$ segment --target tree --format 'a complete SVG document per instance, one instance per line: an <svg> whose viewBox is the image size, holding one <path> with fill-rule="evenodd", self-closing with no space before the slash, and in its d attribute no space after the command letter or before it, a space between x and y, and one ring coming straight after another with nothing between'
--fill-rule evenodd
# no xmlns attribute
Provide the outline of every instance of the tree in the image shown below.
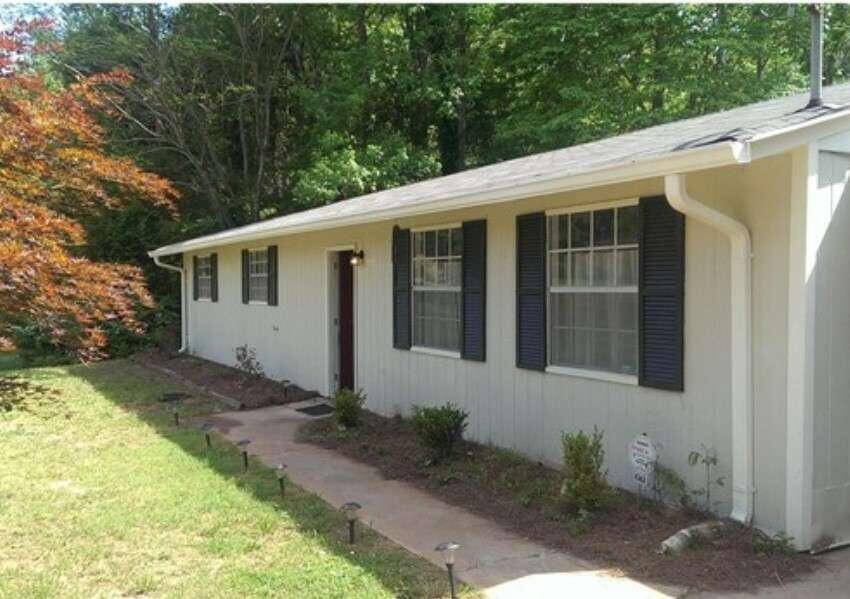
<svg viewBox="0 0 850 599"><path fill-rule="evenodd" d="M51 26L47 20L28 21L19 21L0 35L0 336L24 327L59 350L87 360L104 356L107 326L120 326L139 333L143 328L138 318L139 307L154 305L140 270L136 266L95 262L79 255L87 237L77 219L102 207L119 208L130 199L146 201L174 214L176 193L168 181L139 169L130 159L106 154L107 139L100 118L116 118L116 97L104 89L130 84L127 74L119 71L77 78L68 86L58 86L33 66L48 48L38 42L38 34Z"/></svg>

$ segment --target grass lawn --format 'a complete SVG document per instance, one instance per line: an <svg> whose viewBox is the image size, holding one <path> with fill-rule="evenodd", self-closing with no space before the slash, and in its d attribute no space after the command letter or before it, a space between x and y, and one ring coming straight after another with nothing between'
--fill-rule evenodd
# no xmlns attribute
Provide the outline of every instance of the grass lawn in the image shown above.
<svg viewBox="0 0 850 599"><path fill-rule="evenodd" d="M83 597L130 595L200 597L266 596L287 597L436 597L448 595L445 573L373 532L366 532L354 548L347 544L344 517L318 498L290 485L285 503L280 501L274 472L254 461L248 474L242 474L238 451L218 440L209 456L205 451L203 434L192 425L174 427L171 412L156 400L161 392L180 388L128 361L113 361L95 365L4 371L3 376L20 375L28 389L0 385L0 392L15 395L0 416L0 597ZM207 398L193 398L183 408L184 423L216 410L216 405Z"/></svg>

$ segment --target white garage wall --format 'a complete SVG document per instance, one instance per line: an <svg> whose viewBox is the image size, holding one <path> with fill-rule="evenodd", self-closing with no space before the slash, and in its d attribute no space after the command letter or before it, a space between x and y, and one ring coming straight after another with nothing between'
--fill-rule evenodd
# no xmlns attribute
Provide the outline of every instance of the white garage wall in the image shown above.
<svg viewBox="0 0 850 599"><path fill-rule="evenodd" d="M653 180L398 221L282 237L263 242L279 244L279 307L241 304L240 246L219 247L219 303L189 301L189 348L197 355L233 366L235 346L245 343L255 347L268 375L322 391L327 389L326 247L355 244L366 252L365 264L355 269L355 326L356 384L368 393L367 407L384 414L408 413L412 405L435 405L450 401L470 412L469 437L516 450L557 465L561 463L560 431L604 429L610 479L620 485L629 484L625 447L633 436L645 432L662 443L662 460L685 477L692 488L704 485L702 470L687 466L687 453L703 444L717 449L720 464L716 475L728 477L726 487L715 491L720 511L728 511L731 485L729 374L729 247L724 237L702 224L686 221L685 393L675 393L603 381L526 371L515 368L515 215L550 208L662 193L662 181ZM784 516L784 462L771 456L784 456L784 379L776 370L784 367L787 269L787 158L779 157L744 167L720 169L688 177L689 191L744 220L752 228L754 244L754 335L755 343L757 519L780 530ZM421 226L481 218L488 221L487 362L479 363L392 349L391 227Z"/></svg>

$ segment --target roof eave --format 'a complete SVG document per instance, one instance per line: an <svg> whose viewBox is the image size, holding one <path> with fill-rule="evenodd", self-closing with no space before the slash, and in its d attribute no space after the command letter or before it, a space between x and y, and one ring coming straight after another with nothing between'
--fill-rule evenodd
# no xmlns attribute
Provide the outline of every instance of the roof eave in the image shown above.
<svg viewBox="0 0 850 599"><path fill-rule="evenodd" d="M628 161L584 173L525 182L521 184L439 198L426 202L413 202L408 205L382 210L367 211L360 214L324 219L293 226L282 225L279 229L266 229L254 232L250 231L222 238L220 233L169 245L147 252L150 257L163 256L299 233L392 220L425 214L448 211L522 199L667 175L750 162L749 144L733 141L726 141L707 146L673 152L642 160Z"/></svg>
<svg viewBox="0 0 850 599"><path fill-rule="evenodd" d="M759 135L753 136L748 142L750 159L755 160L782 153L824 137L847 130L850 126L850 110L843 110L838 112Z"/></svg>

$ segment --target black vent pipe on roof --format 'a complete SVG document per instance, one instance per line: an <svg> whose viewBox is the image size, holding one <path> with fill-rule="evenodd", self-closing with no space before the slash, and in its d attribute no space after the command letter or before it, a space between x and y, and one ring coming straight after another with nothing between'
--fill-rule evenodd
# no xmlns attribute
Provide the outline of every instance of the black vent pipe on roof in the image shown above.
<svg viewBox="0 0 850 599"><path fill-rule="evenodd" d="M818 107L823 105L822 89L823 71L823 24L824 20L822 7L816 3L809 6L811 31L810 36L811 47L810 52L810 100L806 108Z"/></svg>

